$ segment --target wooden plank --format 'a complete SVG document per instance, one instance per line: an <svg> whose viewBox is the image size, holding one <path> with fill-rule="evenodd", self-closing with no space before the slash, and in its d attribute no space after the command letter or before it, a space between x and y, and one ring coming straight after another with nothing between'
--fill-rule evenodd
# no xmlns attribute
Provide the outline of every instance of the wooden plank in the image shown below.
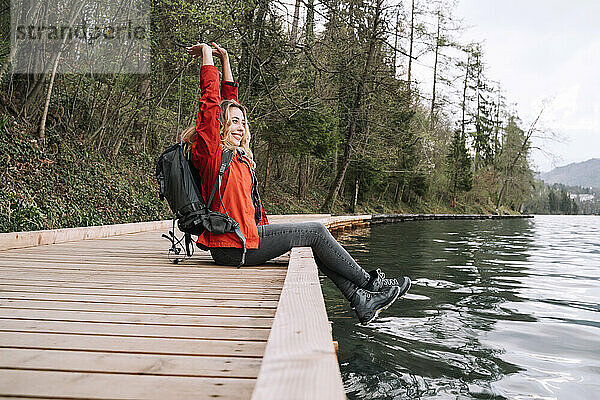
<svg viewBox="0 0 600 400"><path fill-rule="evenodd" d="M142 297L124 296L79 295L67 294L43 293L30 293L4 292L0 291L0 298L3 300L31 300L64 302L118 304L138 304L166 306L177 304L178 306L201 307L224 307L273 309L277 308L277 301L267 300L258 300L220 299L202 298L190 299L182 298L175 301L168 298L159 298L157 297L150 299Z"/></svg>
<svg viewBox="0 0 600 400"><path fill-rule="evenodd" d="M226 276L220 277L204 276L201 272L193 274L159 273L137 272L101 271L96 270L84 271L74 269L69 271L53 270L45 270L41 271L34 268L15 268L10 270L10 273L5 272L10 278L31 276L56 278L58 276L81 278L86 277L118 278L140 278L153 279L159 282L163 281L176 282L189 282L196 278L202 281L208 281L216 283L231 284L236 285L237 283L250 284L254 284L266 286L270 284L280 284L284 280L284 276L275 276L266 278L260 277L253 277L249 275L240 274L239 276ZM7 271L9 269L0 268L0 270Z"/></svg>
<svg viewBox="0 0 600 400"><path fill-rule="evenodd" d="M108 312L154 314L203 316L233 316L256 317L273 317L275 314L275 309L271 308L249 308L227 307L196 307L172 305L163 306L142 304L95 303L75 302L57 302L37 300L12 300L0 299L0 308L16 308L27 309L50 310L94 311Z"/></svg>
<svg viewBox="0 0 600 400"><path fill-rule="evenodd" d="M157 298L176 299L233 299L278 301L279 294L252 293L220 292L177 291L165 291L129 289L94 288L90 287L86 288L72 287L40 286L16 285L0 285L0 293L39 293L62 294L87 295L95 295L119 297L124 295L149 299Z"/></svg>
<svg viewBox="0 0 600 400"><path fill-rule="evenodd" d="M254 269L253 267L246 267L238 269L231 267L224 266L221 268L212 269L199 267L176 267L168 265L153 265L146 263L137 265L118 262L114 263L81 263L76 260L67 260L64 262L57 263L55 258L52 262L41 260L26 260L22 257L15 259L8 257L3 257L0 263L0 269L9 271L13 269L16 271L23 270L39 270L43 272L63 271L67 272L72 271L78 271L82 272L97 271L128 273L138 274L143 273L154 275L171 276L178 274L185 276L202 276L221 277L225 279L230 279L235 277L246 276L255 279L285 277L286 269L285 265L273 264L273 268Z"/></svg>
<svg viewBox="0 0 600 400"><path fill-rule="evenodd" d="M111 312L56 310L23 309L9 308L0 308L0 318L26 320L72 321L79 322L114 323L131 323L141 325L146 325L207 326L224 327L255 328L270 329L273 319L264 317L222 316L209 316L166 314L144 314L128 312Z"/></svg>
<svg viewBox="0 0 600 400"><path fill-rule="evenodd" d="M128 284L138 283L146 288L167 284L180 288L189 288L195 286L199 287L212 288L218 287L225 288L234 288L274 289L282 287L283 279L266 280L256 280L252 281L248 279L229 280L215 279L186 279L184 275L168 279L140 274L139 276L132 275L120 276L116 274L106 276L100 273L84 273L80 274L76 273L71 274L49 273L35 273L32 271L24 271L16 273L10 273L10 279L33 280L42 280L55 281L62 278L65 282L69 281L80 282L106 282L113 283L120 282Z"/></svg>
<svg viewBox="0 0 600 400"><path fill-rule="evenodd" d="M157 338L72 334L34 333L28 332L0 332L0 348L14 348L47 349L130 353L159 354L178 355L223 356L262 357L266 343L262 341L208 340L202 339Z"/></svg>
<svg viewBox="0 0 600 400"><path fill-rule="evenodd" d="M22 273L18 275L14 274L10 274L10 280L17 280L29 282L63 282L67 284L74 283L104 284L113 285L118 285L122 284L129 285L135 284L142 288L146 288L150 287L154 288L201 289L211 288L213 290L225 289L230 290L239 290L244 292L247 290L261 290L272 291L281 290L283 280L277 285L271 285L267 286L262 283L259 284L255 283L246 284L243 280L233 283L229 283L225 286L216 285L211 282L204 282L200 280L191 281L184 278L174 278L169 280L148 278L143 276L133 277L111 277L109 278L99 277L94 274L89 274L77 276L53 275L31 274L24 274ZM6 279L0 278L1 283Z"/></svg>
<svg viewBox="0 0 600 400"><path fill-rule="evenodd" d="M10 370L0 370L0 395L4 396L60 398L107 399L167 399L171 400L208 398L245 399L249 398L255 383L254 379L234 378L210 378L136 375L42 371Z"/></svg>
<svg viewBox="0 0 600 400"><path fill-rule="evenodd" d="M317 268L310 248L297 248L292 251L287 275L261 367L252 399L345 399L345 395L338 363L334 348L318 276Z"/></svg>
<svg viewBox="0 0 600 400"><path fill-rule="evenodd" d="M174 264L168 259L166 254L163 254L150 257L129 257L117 255L103 254L101 255L92 253L88 254L83 253L74 255L68 254L56 254L51 256L54 263L66 263L71 262L85 264L100 264L133 265L170 266L174 268L181 266L193 266L197 263L203 263L209 265L214 268L227 269L232 269L232 267L226 266L219 266L212 261L212 259L196 258L189 259L181 264ZM9 259L16 261L43 262L49 258L42 254L3 254L3 259Z"/></svg>
<svg viewBox="0 0 600 400"><path fill-rule="evenodd" d="M260 367L261 360L257 358L229 357L203 357L199 356L131 354L53 350L20 349L0 348L0 369L41 370L84 372L92 373L96 372L130 374L180 376L256 378Z"/></svg>
<svg viewBox="0 0 600 400"><path fill-rule="evenodd" d="M96 288L99 289L108 289L117 291L136 291L142 293L148 292L180 294L191 293L199 294L199 293L248 294L279 296L282 288L274 287L269 288L249 286L244 287L205 285L196 285L192 283L183 287L175 285L161 284L145 285L119 282L87 281L45 280L25 280L0 278L0 286L16 287L53 288L88 289Z"/></svg>
<svg viewBox="0 0 600 400"><path fill-rule="evenodd" d="M64 282L72 281L87 282L91 279L96 281L109 283L120 282L130 283L136 279L148 283L153 283L159 285L165 284L169 285L185 283L189 286L195 284L202 286L206 282L225 283L235 287L254 286L259 285L266 286L270 283L276 283L280 288L285 278L284 274L275 273L270 276L254 276L250 274L228 275L221 276L209 273L203 274L199 271L191 274L174 271L170 273L157 273L141 271L129 271L121 272L117 270L113 271L70 269L72 270L47 269L32 267L20 267L10 268L0 267L2 274L1 283L5 279L15 279L50 280Z"/></svg>
<svg viewBox="0 0 600 400"><path fill-rule="evenodd" d="M111 236L143 231L168 230L170 221L153 221L147 222L87 227L70 228L38 231L21 232L0 233L0 250L29 247L57 243L83 240L87 239Z"/></svg>
<svg viewBox="0 0 600 400"><path fill-rule="evenodd" d="M236 340L267 341L269 331L265 329L255 328L221 327L191 327L167 325L135 324L118 323L120 324L64 321L25 320L10 319L0 319L0 332L24 332L80 334L111 335L134 337L145 337L168 338L211 339Z"/></svg>
<svg viewBox="0 0 600 400"><path fill-rule="evenodd" d="M284 280L287 268L287 264L272 264L272 268L266 268L256 269L253 267L245 267L239 270L233 267L209 268L198 266L186 267L166 265L157 265L153 266L146 263L142 265L133 265L102 263L104 264L92 263L78 263L64 262L58 263L54 261L26 261L22 259L11 259L5 256L0 262L0 269L8 271L12 269L19 270L19 269L36 270L85 271L89 270L96 271L113 271L139 273L184 274L187 276L192 276L200 274L204 276L229 278L234 277L247 276L255 278L271 278L280 277Z"/></svg>
<svg viewBox="0 0 600 400"><path fill-rule="evenodd" d="M92 256L79 260L61 260L53 257L52 261L38 260L26 260L22 257L13 259L9 257L4 257L0 264L0 268L5 269L45 269L77 270L82 272L91 271L120 271L116 267L120 267L122 272L138 273L143 272L154 274L161 274L165 276L172 276L180 274L185 276L204 273L210 276L220 276L225 277L238 276L265 277L269 276L273 277L284 276L287 264L266 264L260 267L246 267L238 269L228 266L216 266L219 268L211 268L208 263L196 266L192 266L187 268L181 267L177 267L165 264L156 264L145 262L128 263L121 260L111 260L99 262L97 258L90 258Z"/></svg>
<svg viewBox="0 0 600 400"><path fill-rule="evenodd" d="M35 267L60 269L61 268L72 269L72 265L80 266L78 270L83 271L87 269L94 271L104 269L108 270L115 269L111 266L120 266L125 269L129 269L136 273L147 271L156 271L172 275L178 274L206 272L208 274L226 276L239 276L241 272L236 272L234 267L226 266L209 265L208 263L193 265L191 270L187 271L168 265L156 263L132 263L126 264L118 262L111 263L80 260L75 261L71 260L63 260L53 259L47 263L42 260L36 260L25 262L20 259L15 259L13 263L8 260L3 261L4 265L0 265L2 269L11 267L26 268ZM284 277L287 265L287 261L280 263L267 263L261 266L253 267L244 267L242 274L246 274L252 276L257 276L269 275L270 271L272 277ZM165 270L158 270L163 267Z"/></svg>

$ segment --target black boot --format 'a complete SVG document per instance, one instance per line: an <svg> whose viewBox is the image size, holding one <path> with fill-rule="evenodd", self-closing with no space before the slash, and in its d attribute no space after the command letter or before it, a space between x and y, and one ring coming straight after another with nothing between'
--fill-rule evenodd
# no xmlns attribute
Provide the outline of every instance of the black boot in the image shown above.
<svg viewBox="0 0 600 400"><path fill-rule="evenodd" d="M388 307L397 299L400 293L400 287L394 286L378 292L373 292L362 289L359 288L351 298L351 306L355 311L359 319L362 324L367 324L376 318L380 311Z"/></svg>
<svg viewBox="0 0 600 400"><path fill-rule="evenodd" d="M368 272L371 277L369 283L363 288L369 291L376 292L393 286L397 286L400 288L400 292L399 296L403 296L409 289L411 285L411 281L408 277L396 278L385 278L385 274L379 269Z"/></svg>

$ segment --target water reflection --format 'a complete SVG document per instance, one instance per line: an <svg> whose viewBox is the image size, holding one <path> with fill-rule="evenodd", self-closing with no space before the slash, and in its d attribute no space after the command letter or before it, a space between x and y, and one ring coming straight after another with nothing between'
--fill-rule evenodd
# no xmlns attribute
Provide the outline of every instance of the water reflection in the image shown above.
<svg viewBox="0 0 600 400"><path fill-rule="evenodd" d="M594 335L600 325L598 300L600 294L599 217L592 224L579 221L557 221L558 217L536 217L536 220L426 221L377 226L348 234L340 240L365 269L381 268L388 276L407 275L415 281L410 294L396 303L376 322L366 327L359 325L339 293L327 279L322 283L335 338L340 344L339 358L348 399L428 398L447 399L559 398L563 389L578 395L561 398L586 398L584 389L568 388L575 376L584 379L598 378L600 369L600 341ZM569 372L579 367L584 368L576 374ZM584 354L586 362L577 364Z"/></svg>

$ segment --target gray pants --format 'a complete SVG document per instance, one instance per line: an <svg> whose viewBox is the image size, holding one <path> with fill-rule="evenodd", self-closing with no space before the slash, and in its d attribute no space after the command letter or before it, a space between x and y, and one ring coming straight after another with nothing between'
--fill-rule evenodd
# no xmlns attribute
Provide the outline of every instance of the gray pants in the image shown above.
<svg viewBox="0 0 600 400"><path fill-rule="evenodd" d="M317 264L320 270L332 280L346 298L350 299L357 289L365 286L370 281L370 275L356 263L348 253L335 239L322 223L308 222L304 223L290 223L263 225L258 226L259 242L259 248L247 250L245 265L261 265L267 261L283 254L295 247L311 247ZM238 264L241 257L242 249L236 248L212 248L211 254L215 262L220 265L229 265L234 266Z"/></svg>

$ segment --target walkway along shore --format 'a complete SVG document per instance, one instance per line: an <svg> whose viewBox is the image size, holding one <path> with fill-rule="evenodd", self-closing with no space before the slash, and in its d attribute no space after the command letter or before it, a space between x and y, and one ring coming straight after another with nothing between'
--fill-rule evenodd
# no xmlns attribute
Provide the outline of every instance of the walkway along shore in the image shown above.
<svg viewBox="0 0 600 400"><path fill-rule="evenodd" d="M169 262L166 255L168 242L160 235L171 228L171 220L141 223L0 234L0 397L95 399L344 399L345 395L315 263L310 248L300 248L263 266L238 268L216 266L207 252L198 251L192 258L177 266ZM304 215L272 216L271 222L321 221L332 231L380 223L416 220L447 219L521 218L530 216L446 215L397 215L348 216Z"/></svg>

